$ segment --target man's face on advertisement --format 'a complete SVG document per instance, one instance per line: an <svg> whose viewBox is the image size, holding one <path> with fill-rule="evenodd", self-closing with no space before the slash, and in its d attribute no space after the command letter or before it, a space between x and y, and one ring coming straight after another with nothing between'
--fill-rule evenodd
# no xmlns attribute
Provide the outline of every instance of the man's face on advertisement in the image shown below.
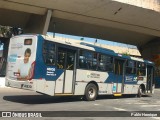
<svg viewBox="0 0 160 120"><path fill-rule="evenodd" d="M28 63L30 55L29 53L26 53L24 57L24 63Z"/></svg>

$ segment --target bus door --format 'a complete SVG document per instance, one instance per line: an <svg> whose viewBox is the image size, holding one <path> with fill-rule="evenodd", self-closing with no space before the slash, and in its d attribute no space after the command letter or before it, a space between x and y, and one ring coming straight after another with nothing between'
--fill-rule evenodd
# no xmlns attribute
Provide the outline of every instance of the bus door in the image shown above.
<svg viewBox="0 0 160 120"><path fill-rule="evenodd" d="M115 78L113 88L113 93L123 93L124 89L124 66L125 60L117 59L116 58L114 62L114 66Z"/></svg>
<svg viewBox="0 0 160 120"><path fill-rule="evenodd" d="M58 48L57 65L57 71L58 69L59 73L61 73L60 77L56 80L56 84L55 93L67 93L71 94L73 93L75 76L75 69L76 59L75 61L76 57L76 51L74 50L69 49L60 47Z"/></svg>
<svg viewBox="0 0 160 120"><path fill-rule="evenodd" d="M149 66L148 64L147 69L147 78L146 91L148 93L152 93L152 88L153 84L154 80L153 82L154 78L154 70L153 66Z"/></svg>

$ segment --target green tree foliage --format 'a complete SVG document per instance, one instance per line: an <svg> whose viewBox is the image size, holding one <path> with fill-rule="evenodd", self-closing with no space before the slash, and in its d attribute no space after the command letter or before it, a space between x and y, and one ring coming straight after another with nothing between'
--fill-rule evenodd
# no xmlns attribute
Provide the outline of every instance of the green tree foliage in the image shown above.
<svg viewBox="0 0 160 120"><path fill-rule="evenodd" d="M16 35L21 34L23 33L22 29L14 27L6 26L1 26L0 24L0 37L4 37L9 38Z"/></svg>
<svg viewBox="0 0 160 120"><path fill-rule="evenodd" d="M121 54L126 56L130 56L130 54L126 52L122 53Z"/></svg>

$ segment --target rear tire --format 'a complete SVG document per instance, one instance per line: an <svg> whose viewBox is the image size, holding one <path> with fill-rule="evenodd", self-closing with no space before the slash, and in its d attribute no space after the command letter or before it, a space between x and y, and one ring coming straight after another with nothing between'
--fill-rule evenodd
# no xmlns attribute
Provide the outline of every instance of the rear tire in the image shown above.
<svg viewBox="0 0 160 120"><path fill-rule="evenodd" d="M85 100L90 101L94 101L97 97L98 91L97 93L98 89L97 86L95 84L91 83L89 84L88 84L85 90Z"/></svg>

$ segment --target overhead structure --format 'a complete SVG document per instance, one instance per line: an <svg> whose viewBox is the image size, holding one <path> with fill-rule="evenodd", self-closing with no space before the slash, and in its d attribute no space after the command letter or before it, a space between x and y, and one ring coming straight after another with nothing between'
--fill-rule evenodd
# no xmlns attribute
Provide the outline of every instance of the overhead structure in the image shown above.
<svg viewBox="0 0 160 120"><path fill-rule="evenodd" d="M160 34L160 4L159 0L138 0L134 1L128 0L46 0L0 0L0 24L14 26L23 28L25 32L46 34L47 31L54 32L76 35L97 38L107 40L115 41L124 43L136 45L141 49L142 55L146 58L151 57L151 55L160 53L159 47L154 53L155 46L151 46L152 41L156 41L156 45L160 44L159 40ZM146 48L145 46L150 46Z"/></svg>

